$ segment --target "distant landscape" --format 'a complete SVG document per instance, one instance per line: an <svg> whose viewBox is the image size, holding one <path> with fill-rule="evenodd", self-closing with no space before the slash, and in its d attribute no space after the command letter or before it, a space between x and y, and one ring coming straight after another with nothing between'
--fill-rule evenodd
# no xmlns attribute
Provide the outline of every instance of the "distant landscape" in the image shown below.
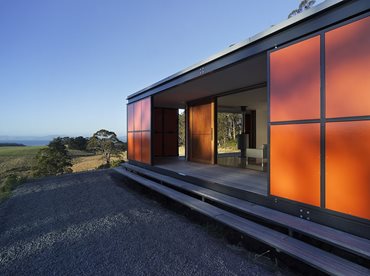
<svg viewBox="0 0 370 276"><path fill-rule="evenodd" d="M13 143L22 144L26 146L45 146L56 137L64 137L68 135L51 135L49 136L39 136L41 137L35 136L0 136L0 144L3 143ZM124 142L127 142L127 136L118 136L119 139Z"/></svg>
<svg viewBox="0 0 370 276"><path fill-rule="evenodd" d="M49 137L31 137L26 137L26 139L9 139L18 137L7 137L1 136L0 145L0 201L10 195L11 190L28 179L43 176L94 170L104 168L114 167L127 160L127 152L126 137L123 137L124 141L118 139L113 132L107 132L109 136L101 139L94 136L86 138L81 136L77 137L62 137L57 138ZM50 163L58 162L60 152L44 162L48 168L37 168L45 158L50 152L50 145L56 142L61 144L56 147L62 147L61 151L65 151L67 167L60 172L54 172L50 171ZM106 151L107 145L113 149L109 153L109 159ZM99 149L99 142L104 144ZM116 145L119 145L119 149L115 149ZM38 171L38 174L34 173Z"/></svg>

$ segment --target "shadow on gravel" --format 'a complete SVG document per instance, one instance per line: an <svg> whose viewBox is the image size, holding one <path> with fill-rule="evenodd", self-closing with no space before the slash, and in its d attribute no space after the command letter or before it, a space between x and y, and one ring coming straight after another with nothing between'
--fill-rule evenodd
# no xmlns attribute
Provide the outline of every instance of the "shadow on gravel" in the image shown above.
<svg viewBox="0 0 370 276"><path fill-rule="evenodd" d="M112 171L111 176L120 187L127 187L141 196L144 196L161 204L164 208L168 209L177 214L184 217L192 223L199 225L206 229L208 234L215 238L224 240L227 246L237 250L248 252L248 257L251 261L267 267L275 267L275 273L286 275L327 275L316 270L304 263L292 258L289 256L281 252L277 252L275 249L264 244L214 220L204 215L194 211L187 207L157 192L143 186L130 179L126 178L122 175Z"/></svg>

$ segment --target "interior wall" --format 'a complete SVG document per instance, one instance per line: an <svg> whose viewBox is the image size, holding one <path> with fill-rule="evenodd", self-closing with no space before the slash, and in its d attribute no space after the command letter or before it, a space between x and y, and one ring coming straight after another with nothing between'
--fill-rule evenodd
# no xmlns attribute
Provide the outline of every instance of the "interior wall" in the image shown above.
<svg viewBox="0 0 370 276"><path fill-rule="evenodd" d="M265 143L266 145L268 141L267 136L267 125L268 121L267 106L267 102L265 106L261 106L261 108L256 110L256 148L262 148Z"/></svg>

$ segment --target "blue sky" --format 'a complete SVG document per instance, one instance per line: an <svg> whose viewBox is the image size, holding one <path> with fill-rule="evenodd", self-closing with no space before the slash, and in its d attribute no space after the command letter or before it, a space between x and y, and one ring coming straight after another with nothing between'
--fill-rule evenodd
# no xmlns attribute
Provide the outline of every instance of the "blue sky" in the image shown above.
<svg viewBox="0 0 370 276"><path fill-rule="evenodd" d="M286 0L282 1L268 0L250 1L244 0L152 0L31 0L0 0L0 135L87 135L104 128L114 131L119 135L126 135L125 100L128 95L226 48L231 44L241 41L286 19L290 11L298 6L300 0Z"/></svg>

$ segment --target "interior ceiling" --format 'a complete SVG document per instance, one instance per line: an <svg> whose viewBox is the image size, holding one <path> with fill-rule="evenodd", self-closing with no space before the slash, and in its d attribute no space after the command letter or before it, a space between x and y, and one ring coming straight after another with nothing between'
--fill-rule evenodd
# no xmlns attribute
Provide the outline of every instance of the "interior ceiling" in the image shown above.
<svg viewBox="0 0 370 276"><path fill-rule="evenodd" d="M203 98L213 96L225 92L251 86L263 83L267 81L267 66L266 53L249 58L244 61L223 69L177 86L164 91L154 96L154 105L158 107L185 108L185 104L188 102Z"/></svg>
<svg viewBox="0 0 370 276"><path fill-rule="evenodd" d="M239 93L232 94L218 98L217 102L219 111L235 109L240 111L242 106L246 106L248 110L267 110L267 91L266 86L262 88L254 89Z"/></svg>

